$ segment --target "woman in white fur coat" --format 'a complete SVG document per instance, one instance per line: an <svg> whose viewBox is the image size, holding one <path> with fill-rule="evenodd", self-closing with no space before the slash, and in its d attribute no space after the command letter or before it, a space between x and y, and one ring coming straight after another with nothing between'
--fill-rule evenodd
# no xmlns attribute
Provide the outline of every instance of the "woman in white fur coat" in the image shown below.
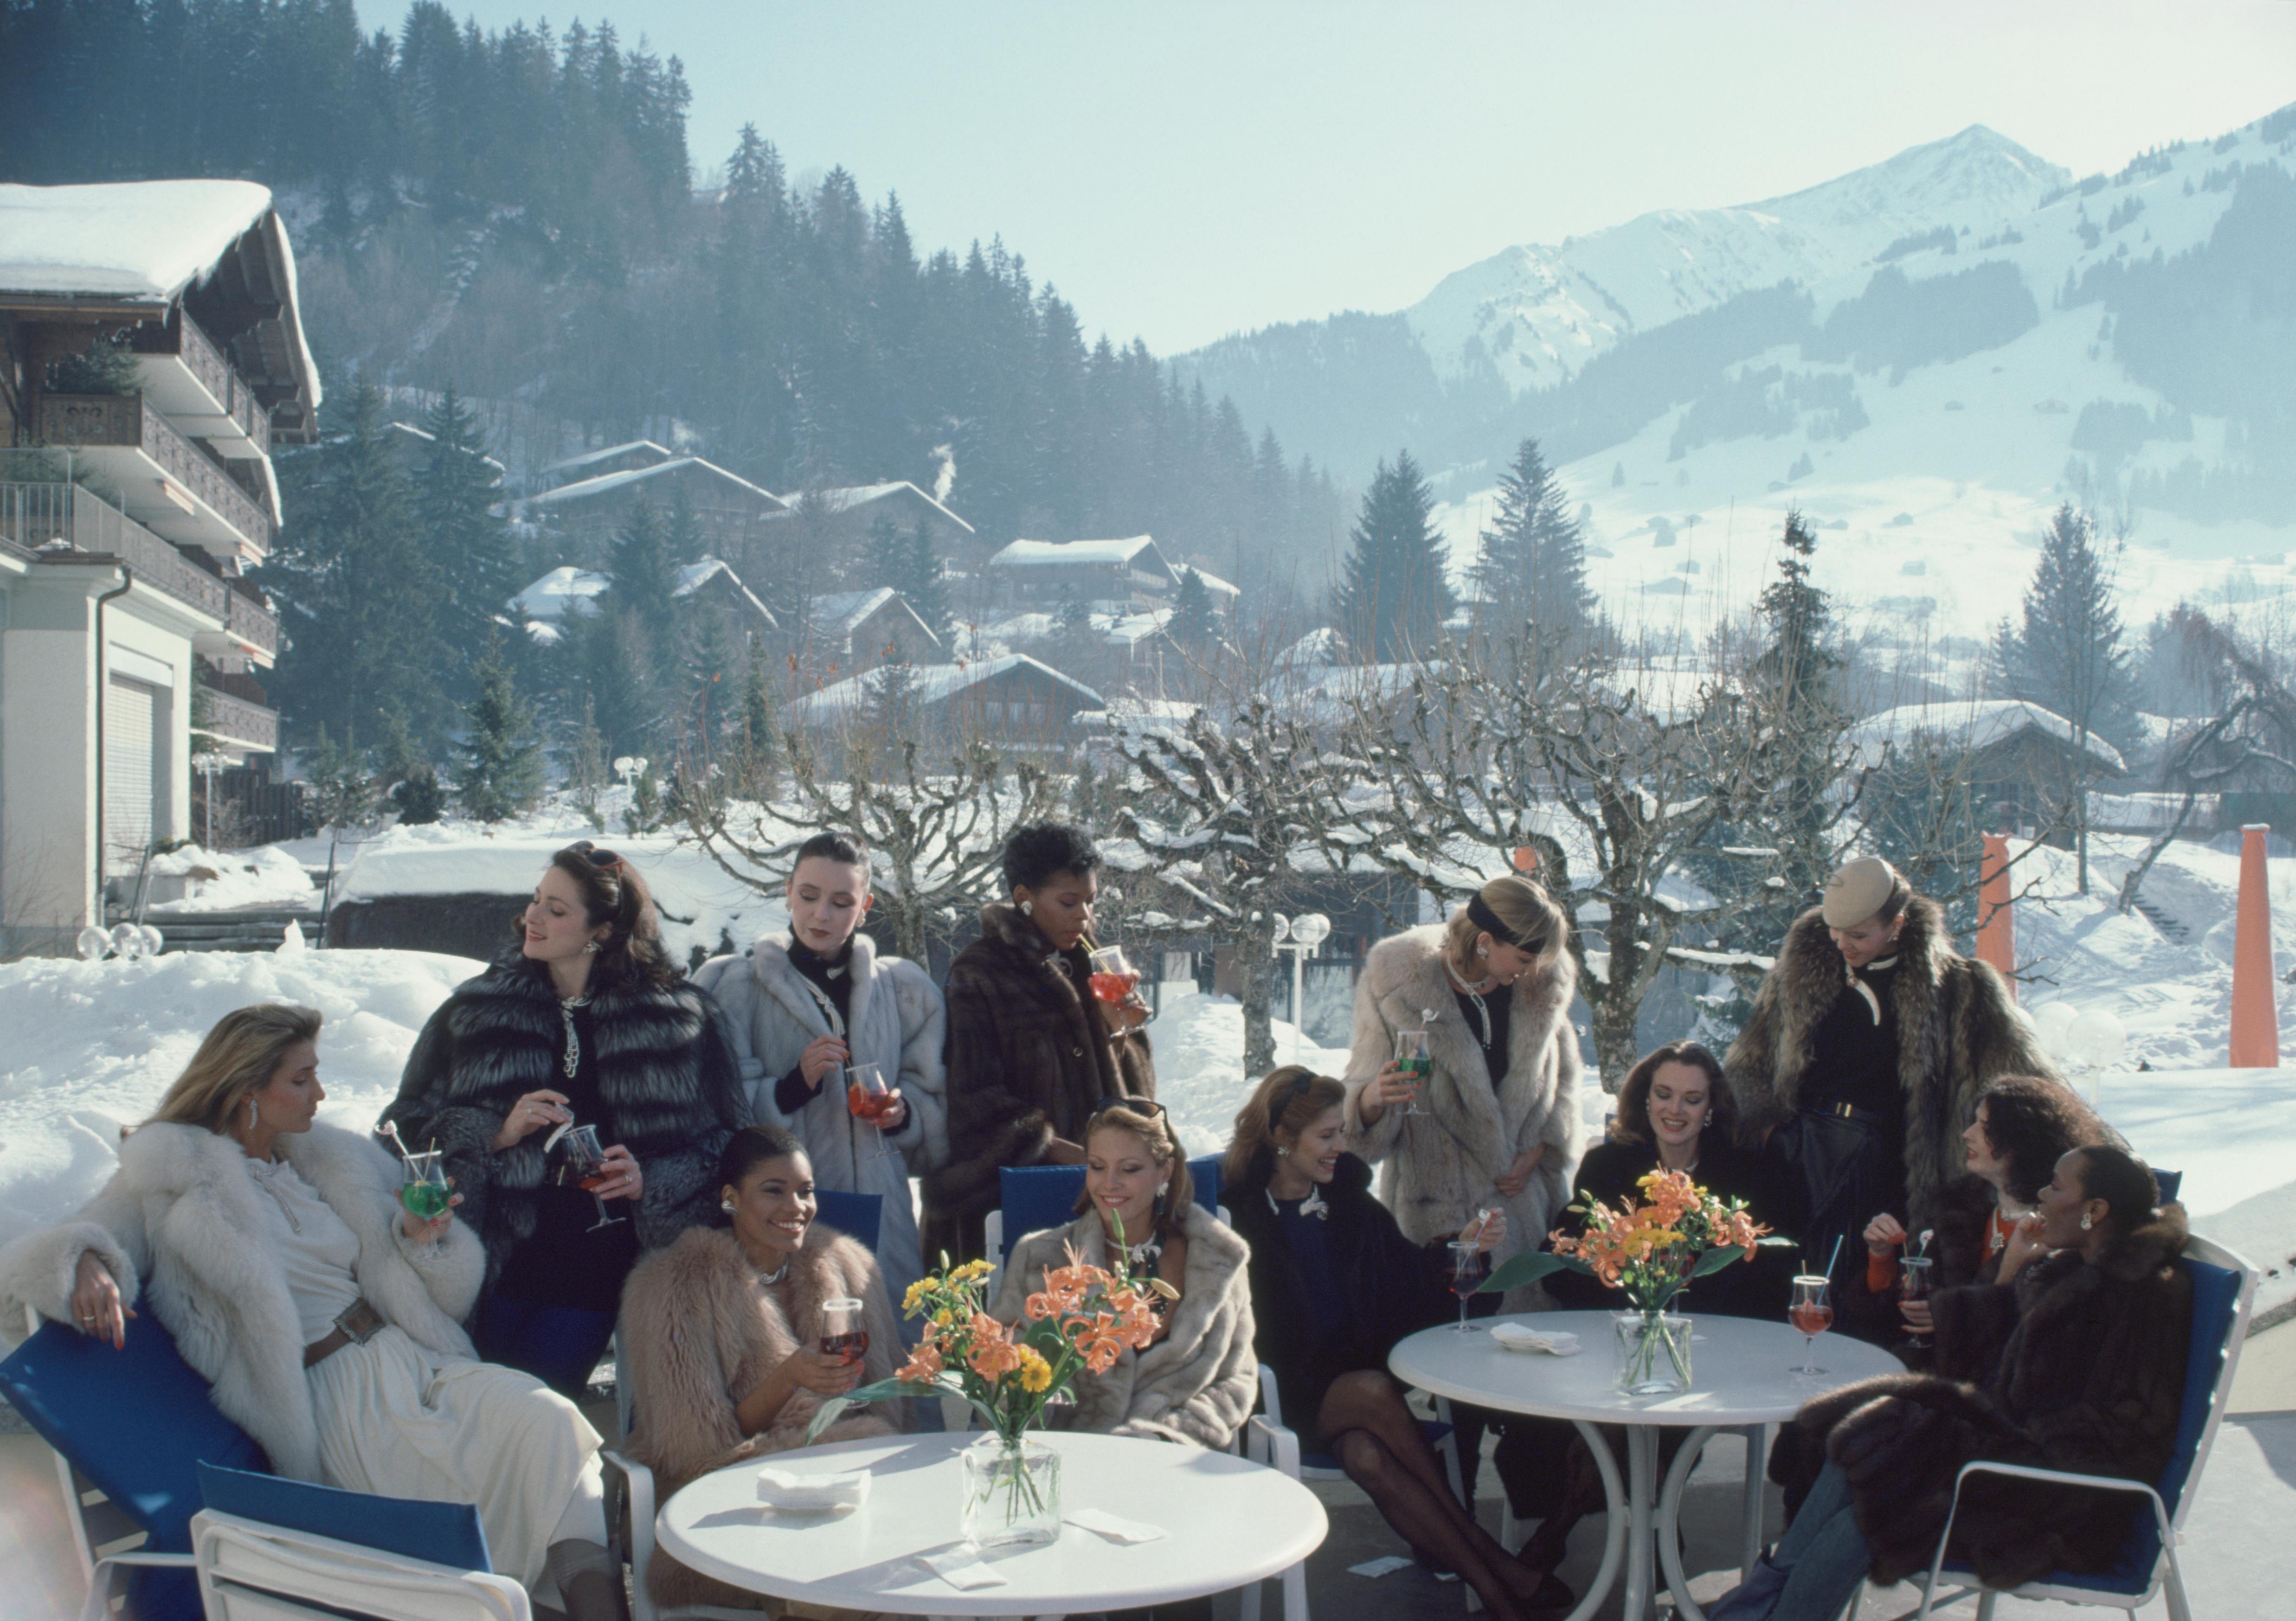
<svg viewBox="0 0 2296 1621"><path fill-rule="evenodd" d="M1070 1247L1088 1265L1107 1266L1122 1243L1132 1275L1156 1280L1166 1305L1156 1339L1144 1351L1125 1348L1106 1374L1081 1373L1073 1387L1078 1404L1055 1419L1064 1428L1226 1449L1246 1422L1259 1391L1246 1243L1194 1200L1186 1162L1159 1104L1127 1099L1099 1110L1086 1126L1084 1208L1069 1225L1027 1234L1017 1242L1001 1274L992 1314L1007 1323L1021 1320L1028 1294L1042 1289L1045 1270L1066 1265Z"/></svg>
<svg viewBox="0 0 2296 1621"><path fill-rule="evenodd" d="M317 1011L269 1003L234 1011L215 1027L151 1119L124 1139L117 1175L73 1221L20 1239L0 1252L0 1310L18 1318L24 1305L116 1346L124 1344L139 1300L165 1325L187 1363L209 1379L215 1405L250 1434L282 1475L357 1491L477 1505L497 1570L533 1588L549 1575L567 1612L583 1621L627 1616L616 1565L607 1551L595 1433L571 1404L525 1373L477 1361L459 1322L473 1306L486 1268L481 1241L451 1210L425 1222L400 1208L400 1166L373 1140L318 1124Z"/></svg>
<svg viewBox="0 0 2296 1621"><path fill-rule="evenodd" d="M1539 885L1510 874L1488 883L1448 923L1409 929L1373 946L1358 981L1348 1074L1347 1121L1351 1145L1380 1171L1380 1191L1406 1237L1422 1246L1457 1235L1484 1209L1505 1213L1508 1237L1493 1256L1495 1265L1516 1249L1538 1247L1569 1202L1578 1150L1580 1056L1570 1015L1576 975L1564 944L1565 919ZM1396 1032L1420 1027L1427 1031L1432 1072L1418 1085L1395 1061ZM1506 1296L1502 1309L1520 1312L1546 1304L1534 1284Z"/></svg>
<svg viewBox="0 0 2296 1621"><path fill-rule="evenodd" d="M720 1162L721 1208L730 1224L693 1229L639 1263L626 1287L619 1330L631 1389L634 1420L627 1451L656 1472L657 1502L664 1502L691 1479L721 1468L806 1445L806 1432L824 1398L892 1376L899 1362L895 1319L877 1265L862 1244L816 1223L814 1178L807 1156L796 1140L781 1128L752 1126L736 1134ZM764 1599L701 1575L663 1552L650 1566L650 1590L659 1604L763 1608ZM825 1301L861 1300L869 1344L858 1360L821 1349ZM893 1434L912 1404L902 1399L851 1411L824 1429L821 1444Z"/></svg>
<svg viewBox="0 0 2296 1621"><path fill-rule="evenodd" d="M891 1296L899 1299L924 1269L908 1179L937 1169L947 1157L947 1110L942 1061L945 1019L941 993L922 968L902 958L878 955L872 939L857 930L873 901L867 853L843 835L822 832L801 844L787 886L790 932L759 938L746 956L714 958L693 977L727 1015L756 1123L787 1129L804 1146L820 1188L883 1196L875 1253ZM850 1114L841 1085L826 1084L853 1064L875 1064L893 1094L882 1129Z"/></svg>

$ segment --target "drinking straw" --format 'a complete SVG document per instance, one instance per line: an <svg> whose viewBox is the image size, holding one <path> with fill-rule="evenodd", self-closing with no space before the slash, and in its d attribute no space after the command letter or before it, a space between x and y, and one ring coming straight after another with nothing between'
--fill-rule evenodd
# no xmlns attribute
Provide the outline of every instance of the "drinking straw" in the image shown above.
<svg viewBox="0 0 2296 1621"><path fill-rule="evenodd" d="M1838 1260L1840 1251L1845 1235L1838 1234L1824 1275L1830 1279L1835 1264Z"/></svg>

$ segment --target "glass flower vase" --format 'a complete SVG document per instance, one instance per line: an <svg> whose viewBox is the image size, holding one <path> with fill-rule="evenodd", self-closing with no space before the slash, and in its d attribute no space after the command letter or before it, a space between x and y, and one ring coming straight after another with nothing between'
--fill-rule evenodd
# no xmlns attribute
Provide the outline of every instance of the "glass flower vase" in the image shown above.
<svg viewBox="0 0 2296 1621"><path fill-rule="evenodd" d="M962 1491L961 1536L979 1546L1043 1543L1056 1540L1061 1527L1060 1456L1054 1449L1023 1436L1011 1441L989 1432L960 1453Z"/></svg>
<svg viewBox="0 0 2296 1621"><path fill-rule="evenodd" d="M1677 1394L1692 1388L1692 1319L1657 1309L1614 1313L1614 1334L1617 1355L1617 1388L1623 1393L1636 1397Z"/></svg>

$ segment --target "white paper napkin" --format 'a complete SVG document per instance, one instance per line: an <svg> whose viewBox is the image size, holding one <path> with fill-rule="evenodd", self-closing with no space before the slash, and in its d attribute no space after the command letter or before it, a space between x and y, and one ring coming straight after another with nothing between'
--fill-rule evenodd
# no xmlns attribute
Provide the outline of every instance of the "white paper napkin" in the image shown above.
<svg viewBox="0 0 2296 1621"><path fill-rule="evenodd" d="M1389 1555L1348 1568L1349 1573L1372 1578L1375 1578L1411 1567L1414 1562L1409 1557Z"/></svg>
<svg viewBox="0 0 2296 1621"><path fill-rule="evenodd" d="M1129 1544L1151 1542L1163 1538L1167 1534L1163 1528L1119 1517L1098 1509L1086 1507L1067 1512L1064 1516L1066 1522L1119 1543Z"/></svg>
<svg viewBox="0 0 2296 1621"><path fill-rule="evenodd" d="M1489 1330L1490 1337L1505 1350L1527 1353L1543 1353L1558 1356L1576 1355L1582 1349L1578 1336L1569 1331L1540 1332L1520 1323L1500 1322Z"/></svg>
<svg viewBox="0 0 2296 1621"><path fill-rule="evenodd" d="M858 1508L867 1501L872 1477L865 1470L833 1473L801 1473L768 1467L758 1470L756 1491L759 1501L776 1510L800 1511Z"/></svg>
<svg viewBox="0 0 2296 1621"><path fill-rule="evenodd" d="M943 1580L961 1591L1009 1584L1008 1578L980 1559L976 1545L963 1542L939 1552L918 1555L922 1562Z"/></svg>

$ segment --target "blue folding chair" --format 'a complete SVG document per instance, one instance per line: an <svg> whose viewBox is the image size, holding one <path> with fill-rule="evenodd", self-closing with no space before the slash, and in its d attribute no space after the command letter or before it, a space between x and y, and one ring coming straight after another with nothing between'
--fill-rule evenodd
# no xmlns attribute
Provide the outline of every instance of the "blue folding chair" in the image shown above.
<svg viewBox="0 0 2296 1621"><path fill-rule="evenodd" d="M1075 1218L1077 1204L1084 1189L1084 1167L1072 1166L1000 1167L1000 1209L989 1212L986 1219L987 1248L1001 1265L1009 1259L1013 1246L1027 1233L1065 1225ZM1208 1156L1188 1161L1195 1203L1214 1215L1219 1214L1219 1156Z"/></svg>
<svg viewBox="0 0 2296 1621"><path fill-rule="evenodd" d="M2226 1409L2251 1315L2257 1273L2243 1258L2197 1235L2189 1239L2180 1262L2193 1281L2193 1309L2186 1375L2177 1436L2169 1461L2154 1484L1983 1461L1964 1465L1956 1481L1955 1504L1939 1540L1918 1614L1925 1621L1933 1609L1976 1594L1978 1621L1990 1621L1999 1593L1976 1585L1973 1571L1945 1560L1962 1483L1976 1474L2005 1475L2032 1482L2035 1489L2069 1485L2116 1491L2136 1496L2129 1535L2113 1568L2097 1576L2057 1572L2014 1589L2014 1596L2136 1610L2164 1590L2169 1621L2192 1621L2176 1551L2197 1483ZM1966 1584L1949 1594L1938 1593L1940 1580Z"/></svg>
<svg viewBox="0 0 2296 1621"><path fill-rule="evenodd" d="M857 1241L874 1254L877 1247L882 1222L882 1195L820 1189L816 1193L818 1221Z"/></svg>
<svg viewBox="0 0 2296 1621"><path fill-rule="evenodd" d="M52 1449L77 1551L90 1584L87 1615L105 1613L114 1575L131 1572L135 1612L144 1621L195 1621L203 1612L192 1575L191 1519L201 1508L199 1466L210 1462L242 1470L264 1470L268 1463L260 1447L212 1404L205 1379L184 1362L164 1325L148 1309L127 1324L122 1350L57 1322L43 1322L0 1366L0 1391ZM99 1556L98 1550L121 1543L139 1532L144 1536L141 1548ZM102 1502L84 1502L87 1488L102 1493Z"/></svg>
<svg viewBox="0 0 2296 1621"><path fill-rule="evenodd" d="M2181 1171L2163 1170L2154 1167L2153 1174L2156 1183L2159 1203L2165 1204L2177 1202L2181 1185Z"/></svg>

